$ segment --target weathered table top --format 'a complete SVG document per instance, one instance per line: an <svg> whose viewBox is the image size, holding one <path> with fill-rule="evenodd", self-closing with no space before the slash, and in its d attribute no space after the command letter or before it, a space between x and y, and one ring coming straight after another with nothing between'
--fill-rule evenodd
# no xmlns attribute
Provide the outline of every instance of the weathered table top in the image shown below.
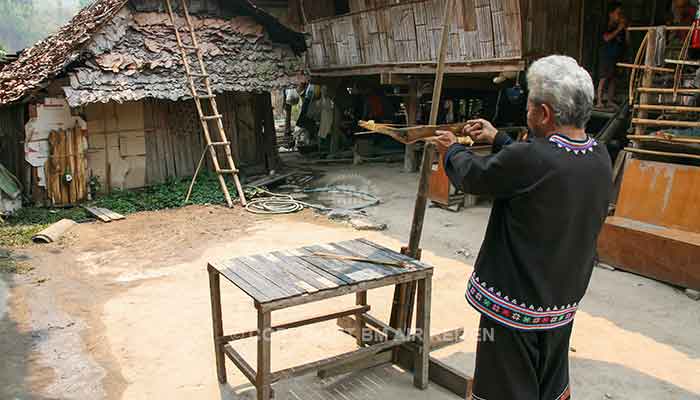
<svg viewBox="0 0 700 400"><path fill-rule="evenodd" d="M364 239L358 239L349 241L304 247L297 249L236 258L231 260L210 263L218 272L260 304L264 304L322 292L391 278L432 273L433 267ZM380 261L404 263L405 268L358 261L351 261L317 256L313 253L336 254L342 256L351 256Z"/></svg>

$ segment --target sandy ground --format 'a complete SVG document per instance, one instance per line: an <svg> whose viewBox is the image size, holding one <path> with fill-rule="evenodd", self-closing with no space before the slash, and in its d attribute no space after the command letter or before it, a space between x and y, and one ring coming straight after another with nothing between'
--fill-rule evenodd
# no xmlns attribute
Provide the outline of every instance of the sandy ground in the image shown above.
<svg viewBox="0 0 700 400"><path fill-rule="evenodd" d="M404 243L409 229L417 175L401 173L398 164L375 164L352 168L331 168L327 180L361 179L384 203L367 211L390 228L383 233L357 232L345 224L333 223L310 212L280 217L253 217L245 212L217 207L189 207L185 209L135 215L115 224L80 224L62 243L21 250L35 269L27 275L0 278L0 399L253 399L254 391L229 363L229 385L219 386L214 373L208 282L205 268L207 261L305 245L363 237L397 249ZM700 399L700 305L675 288L627 273L596 269L591 286L575 324L571 355L572 381L575 399ZM462 294L488 220L488 204L457 213L430 208L425 226L424 259L436 266L433 295L433 332L464 326L466 341L433 354L457 368L472 374L478 315L467 306ZM434 385L423 393L412 388L410 375L393 367L381 367L323 381L312 376L276 385L278 399L359 399L394 398L442 400L456 398ZM284 368L353 349L354 341L338 331L333 322L280 333L273 341L273 369ZM227 332L255 328L255 314L250 299L223 281L224 324ZM354 299L345 297L273 314L273 322L293 319L352 304ZM382 289L368 294L375 315L387 318L392 289ZM255 342L250 340L236 346L254 362Z"/></svg>

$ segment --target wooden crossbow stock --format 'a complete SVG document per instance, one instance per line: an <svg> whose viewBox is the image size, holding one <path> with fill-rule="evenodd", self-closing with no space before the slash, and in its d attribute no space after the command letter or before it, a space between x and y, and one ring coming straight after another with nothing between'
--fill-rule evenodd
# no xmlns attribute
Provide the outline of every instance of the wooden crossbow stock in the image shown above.
<svg viewBox="0 0 700 400"><path fill-rule="evenodd" d="M373 121L360 121L359 126L368 131L387 135L404 144L412 144L421 141L427 141L435 138L436 131L449 131L458 136L458 143L468 146L472 146L475 142L469 137L463 136L463 130L467 123L463 122L454 124L442 125L429 125L409 127L404 127L400 128L394 125L388 124L380 124Z"/></svg>

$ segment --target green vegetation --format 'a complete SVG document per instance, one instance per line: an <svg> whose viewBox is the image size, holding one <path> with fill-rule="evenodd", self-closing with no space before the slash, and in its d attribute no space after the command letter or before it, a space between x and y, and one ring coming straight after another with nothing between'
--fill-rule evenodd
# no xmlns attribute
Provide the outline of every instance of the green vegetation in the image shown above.
<svg viewBox="0 0 700 400"><path fill-rule="evenodd" d="M125 215L137 212L177 208L190 204L206 205L210 204L223 205L225 201L215 174L207 173L199 177L195 186L189 203L185 203L185 198L191 179L178 179L139 190L114 191L109 195L99 197L89 205L100 206ZM31 237L48 226L65 218L74 220L78 223L93 220L92 216L81 207L67 209L23 208L6 220L4 224L0 224L0 247L24 246L31 243ZM233 197L237 199L237 192L233 182L228 182L229 191ZM258 193L254 190L246 190L246 196L253 199Z"/></svg>

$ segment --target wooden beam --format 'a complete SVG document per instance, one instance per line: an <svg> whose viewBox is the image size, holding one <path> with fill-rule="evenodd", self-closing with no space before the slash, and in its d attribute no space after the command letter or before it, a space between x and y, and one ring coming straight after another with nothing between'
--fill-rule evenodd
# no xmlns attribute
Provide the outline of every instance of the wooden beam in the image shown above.
<svg viewBox="0 0 700 400"><path fill-rule="evenodd" d="M361 348L361 349L339 355L328 359L316 361L299 366L285 369L271 374L271 382L276 382L283 379L288 379L304 375L308 373L322 369L331 369L343 364L352 362L372 356L376 355L382 352L399 346L405 343L415 341L415 336L404 337L384 342L373 346Z"/></svg>
<svg viewBox="0 0 700 400"><path fill-rule="evenodd" d="M429 377L431 381L464 399L471 393L472 378L461 372L455 369L450 367L443 362L431 356L429 362ZM396 361L401 367L409 371L413 371L416 351L414 343L406 343L397 350ZM463 334L463 330L454 330L435 335L431 337L431 350L438 350L450 344L458 343ZM398 332L372 316L368 314L367 319L368 324L378 326L380 331L374 331L379 337L384 335L381 330L388 329L387 333L392 329L395 335ZM356 327L356 322L350 317L345 317L338 320L338 325L344 330L352 335Z"/></svg>
<svg viewBox="0 0 700 400"><path fill-rule="evenodd" d="M646 150L642 149L630 148L628 147L623 150L634 153L641 154L660 156L668 157L683 158L693 159L700 160L700 155L696 154L678 153L658 151Z"/></svg>
<svg viewBox="0 0 700 400"><path fill-rule="evenodd" d="M700 128L700 122L686 121L660 120L656 120L639 118L635 118L631 121L633 125L642 126L655 126L659 127L682 128Z"/></svg>
<svg viewBox="0 0 700 400"><path fill-rule="evenodd" d="M385 351L369 358L365 358L352 362L343 364L333 367L319 370L317 376L322 379L326 379L331 377L353 372L372 368L392 362L392 355L391 351Z"/></svg>
<svg viewBox="0 0 700 400"><path fill-rule="evenodd" d="M404 86L409 85L409 80L406 75L388 72L386 73L380 73L380 85L400 86Z"/></svg>
<svg viewBox="0 0 700 400"><path fill-rule="evenodd" d="M384 65L344 66L337 66L311 70L310 74L312 79L328 77L341 77L364 76L379 75L383 73L403 74L412 75L431 75L435 74L436 62L423 62L419 63L400 63ZM447 75L490 74L495 74L503 72L520 72L525 70L526 66L525 62L519 58L510 60L506 59L487 61L475 63L447 63L444 72Z"/></svg>
<svg viewBox="0 0 700 400"><path fill-rule="evenodd" d="M276 332L299 327L336 319L346 316L363 314L367 312L372 308L368 305L363 305L350 308L345 310L330 314L317 316L305 319L280 324L272 327L270 331ZM222 343L227 343L257 336L259 331L254 330L252 331L244 332L223 336L218 340Z"/></svg>
<svg viewBox="0 0 700 400"><path fill-rule="evenodd" d="M254 385L256 384L256 372L244 358L230 345L224 346L224 351L226 355L238 368L249 381Z"/></svg>

